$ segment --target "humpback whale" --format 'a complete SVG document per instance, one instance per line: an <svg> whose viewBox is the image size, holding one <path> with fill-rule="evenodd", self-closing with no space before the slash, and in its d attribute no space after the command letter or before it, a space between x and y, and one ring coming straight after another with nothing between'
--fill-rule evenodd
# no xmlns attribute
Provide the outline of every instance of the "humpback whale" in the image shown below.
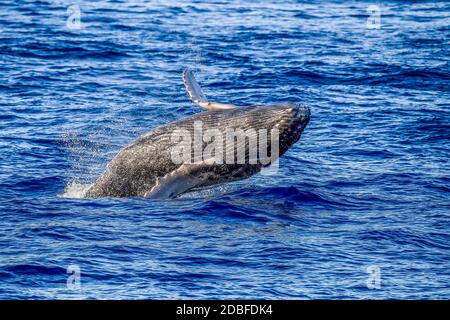
<svg viewBox="0 0 450 320"><path fill-rule="evenodd" d="M83 198L112 197L129 197L174 198L188 191L207 187L213 185L247 178L269 166L288 150L294 143L298 141L310 118L310 109L302 104L287 103L264 106L255 106L239 107L234 105L209 101L203 93L192 71L186 70L182 74L184 84L192 102L207 110L189 117L161 126L143 135L119 151L107 166L105 172L91 185L84 191ZM244 138L238 137L243 133Z"/></svg>

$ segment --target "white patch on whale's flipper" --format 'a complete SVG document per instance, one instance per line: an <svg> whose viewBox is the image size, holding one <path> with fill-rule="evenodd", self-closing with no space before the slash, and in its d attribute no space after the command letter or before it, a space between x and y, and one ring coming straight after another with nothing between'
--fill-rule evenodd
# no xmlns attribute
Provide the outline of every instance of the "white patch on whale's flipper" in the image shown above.
<svg viewBox="0 0 450 320"><path fill-rule="evenodd" d="M193 72L187 69L183 72L182 79L183 77L183 82L189 95L191 99L194 103L207 103L208 101L201 88L195 78Z"/></svg>
<svg viewBox="0 0 450 320"><path fill-rule="evenodd" d="M232 104L226 104L213 102L209 102L206 97L202 91L200 86L196 80L192 71L186 69L183 73L183 81L187 91L192 101L201 107L208 110L231 109L237 108L237 106Z"/></svg>
<svg viewBox="0 0 450 320"><path fill-rule="evenodd" d="M191 164L183 164L177 169L158 179L154 187L150 191L145 194L145 197L156 199L162 199L173 198L180 194L198 186L207 179L207 174L198 173L201 169L209 167L214 163L214 159L213 159Z"/></svg>

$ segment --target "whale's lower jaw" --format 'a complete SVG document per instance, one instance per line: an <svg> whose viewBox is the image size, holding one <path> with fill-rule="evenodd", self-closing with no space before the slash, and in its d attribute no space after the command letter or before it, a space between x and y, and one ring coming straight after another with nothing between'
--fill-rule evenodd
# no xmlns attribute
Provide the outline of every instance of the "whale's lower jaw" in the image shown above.
<svg viewBox="0 0 450 320"><path fill-rule="evenodd" d="M230 110L219 110L204 112L160 127L144 135L121 150L109 164L105 172L85 193L85 198L112 197L131 197L172 198L190 190L247 178L258 172L287 151L300 137L309 120L309 109L301 106L286 104L263 107L253 107ZM255 162L250 159L250 138L244 141L245 148L241 149L235 144L223 144L223 159L202 157L190 161L176 162L173 157L173 151L177 143L172 140L174 131L182 130L193 137L195 133L194 127L196 123L201 123L204 130L212 129L224 135L228 128L241 129L247 133L250 128L256 132L267 130L272 133L266 137L266 151L270 161L259 159ZM279 137L277 154L273 153L274 144L271 139L274 128L279 131ZM227 162L226 156L231 151L236 161ZM243 155L244 161L238 161L239 155Z"/></svg>

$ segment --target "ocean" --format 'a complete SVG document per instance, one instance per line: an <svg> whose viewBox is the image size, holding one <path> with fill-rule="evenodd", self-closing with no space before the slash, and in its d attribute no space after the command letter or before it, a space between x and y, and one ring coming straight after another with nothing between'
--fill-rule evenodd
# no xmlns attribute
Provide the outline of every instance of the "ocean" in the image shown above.
<svg viewBox="0 0 450 320"><path fill-rule="evenodd" d="M2 0L0 10L0 299L450 299L450 132L449 3L444 1L246 1L120 1ZM139 198L83 199L64 196L67 186L93 182L105 169L108 162L125 145L153 128L202 111L189 100L180 75L186 67L193 69L210 100L239 105L270 104L289 101L305 104L311 108L311 120L300 140L281 158L278 172L272 176L256 175L249 179L188 193L170 201Z"/></svg>

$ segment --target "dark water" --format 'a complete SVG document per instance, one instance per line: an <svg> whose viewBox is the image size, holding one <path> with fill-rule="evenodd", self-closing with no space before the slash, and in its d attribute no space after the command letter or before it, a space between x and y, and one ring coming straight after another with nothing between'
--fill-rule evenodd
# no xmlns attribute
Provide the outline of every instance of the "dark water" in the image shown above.
<svg viewBox="0 0 450 320"><path fill-rule="evenodd" d="M449 4L445 2L411 2L397 1L378 3L381 10L381 28L367 28L369 2L359 1L280 2L222 1L206 4L199 2L115 1L81 2L81 30L67 24L67 9L72 1L0 1L0 298L153 298L450 298L450 183ZM143 199L68 199L60 196L69 182L90 183L103 171L108 161L125 144L154 127L201 111L187 100L180 74L186 65L195 68L210 100L243 105L294 101L310 105L313 117L302 138L282 159L276 176L255 176L248 180L187 195L169 202ZM66 286L68 265L76 264L81 270L81 289ZM379 289L369 289L367 267L381 270Z"/></svg>

